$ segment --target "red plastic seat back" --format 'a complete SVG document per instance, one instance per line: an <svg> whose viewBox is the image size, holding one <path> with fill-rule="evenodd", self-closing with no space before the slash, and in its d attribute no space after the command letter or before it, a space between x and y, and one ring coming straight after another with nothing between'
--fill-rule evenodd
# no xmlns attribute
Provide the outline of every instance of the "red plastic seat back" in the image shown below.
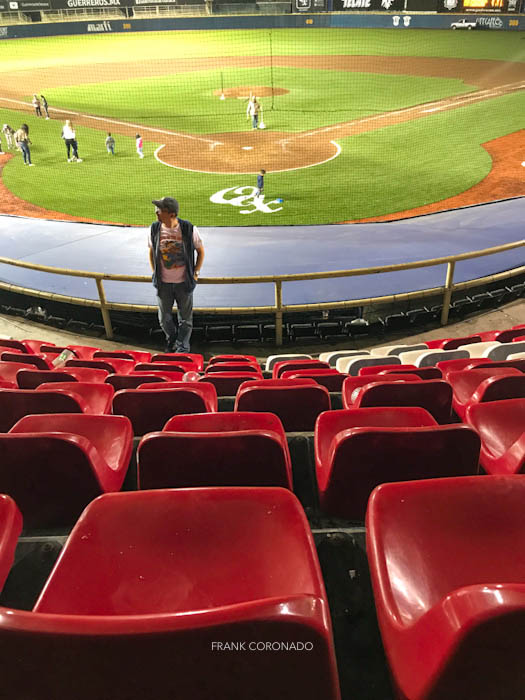
<svg viewBox="0 0 525 700"><path fill-rule="evenodd" d="M31 370L29 369L25 370L22 369L17 372L16 378L18 387L21 389L34 389L43 383L70 382L76 381L76 378L71 374L65 371Z"/></svg>
<svg viewBox="0 0 525 700"><path fill-rule="evenodd" d="M72 526L88 503L102 493L89 456L90 444L88 440L79 436L53 433L16 433L0 435L0 447L2 454L2 468L0 472L0 491L9 494L16 502L23 516L25 530L45 528Z"/></svg>
<svg viewBox="0 0 525 700"><path fill-rule="evenodd" d="M464 345L477 343L482 341L481 336L476 335L450 339L442 343L440 347L444 350L452 350L460 348Z"/></svg>
<svg viewBox="0 0 525 700"><path fill-rule="evenodd" d="M204 363L203 357L201 354L193 353L160 353L152 355L151 362L174 362L178 363L181 362L185 363L189 362L193 363L198 371L202 371Z"/></svg>
<svg viewBox="0 0 525 700"><path fill-rule="evenodd" d="M361 367L359 371L357 376L362 376L372 374L377 374L384 373L389 370L397 369L401 370L405 369L405 370L409 371L413 369L417 369L416 365L408 364L386 364L384 365L377 365Z"/></svg>
<svg viewBox="0 0 525 700"><path fill-rule="evenodd" d="M315 382L327 388L329 392L341 392L343 383L348 375L340 373L336 370L332 369L328 370L314 370L295 370L283 372L281 376L284 379L294 379L309 378L314 379Z"/></svg>
<svg viewBox="0 0 525 700"><path fill-rule="evenodd" d="M257 358L251 355L231 354L223 354L214 356L208 361L208 366L219 363L228 363L232 362L239 363L237 362L248 363L258 365Z"/></svg>
<svg viewBox="0 0 525 700"><path fill-rule="evenodd" d="M154 361L146 363L144 362L136 364L134 371L139 372L148 372L155 371L160 372L164 371L171 372L177 372L183 374L188 371L196 370L196 365L192 362L184 363L186 362L164 362Z"/></svg>
<svg viewBox="0 0 525 700"><path fill-rule="evenodd" d="M29 366L34 366L39 369L43 370L47 370L51 368L51 363L47 361L44 357L34 354L29 354L6 352L2 352L0 355L0 360L3 362L23 363Z"/></svg>
<svg viewBox="0 0 525 700"><path fill-rule="evenodd" d="M436 367L420 367L422 368L408 369L399 369L395 368L383 370L381 374L391 376L397 375L402 376L407 374L416 375L423 380L436 379L441 379L443 375L440 369Z"/></svg>
<svg viewBox="0 0 525 700"><path fill-rule="evenodd" d="M525 398L525 374L518 376L511 375L498 377L491 377L480 384L476 390L472 398L473 402L485 402L506 399Z"/></svg>
<svg viewBox="0 0 525 700"><path fill-rule="evenodd" d="M81 400L59 392L49 391L16 390L2 389L0 393L0 432L6 432L21 418L25 415L43 413L81 413L86 404Z"/></svg>
<svg viewBox="0 0 525 700"><path fill-rule="evenodd" d="M98 350L93 355L93 359L105 359L103 358L112 359L126 359L135 361L135 363L142 362L151 362L151 353L143 351L124 350L120 351L110 351Z"/></svg>
<svg viewBox="0 0 525 700"><path fill-rule="evenodd" d="M22 341L11 339L0 339L0 350L3 348L9 349L10 348L17 350L23 353L27 353L32 354L31 348Z"/></svg>
<svg viewBox="0 0 525 700"><path fill-rule="evenodd" d="M84 412L92 414L106 414L110 412L112 399L114 394L114 389L110 384L104 383L96 383L80 382L74 381L70 382L69 381L58 383L43 383L36 388L36 391L57 391L69 394L75 398L79 396L84 400L85 404Z"/></svg>
<svg viewBox="0 0 525 700"><path fill-rule="evenodd" d="M245 383L238 390L235 403L235 411L261 411L275 413L281 420L286 431L313 431L317 417L321 412L330 409L330 396L328 390L312 381L312 385L297 384L305 380L275 380L284 384L265 387L265 383L273 380L264 380L258 383ZM282 386L287 382L291 382L292 386Z"/></svg>
<svg viewBox="0 0 525 700"><path fill-rule="evenodd" d="M416 382L395 382L388 384L375 384L361 388L355 402L356 407L377 406L419 406L426 409L440 424L451 422L452 388L448 383L442 380L430 380Z"/></svg>
<svg viewBox="0 0 525 700"><path fill-rule="evenodd" d="M22 530L22 517L18 508L15 502L9 495L1 494L0 497L0 592L3 587L13 563L18 538Z"/></svg>
<svg viewBox="0 0 525 700"><path fill-rule="evenodd" d="M275 363L272 369L272 378L276 379L281 377L283 372L291 370L312 369L330 369L329 363L316 360L302 359L296 360L285 360Z"/></svg>
<svg viewBox="0 0 525 700"><path fill-rule="evenodd" d="M332 458L317 471L321 509L328 514L352 520L364 520L368 498L375 487L379 484L391 481L402 481L477 474L481 441L475 431L464 425L434 426L415 428L351 428L337 434L332 441L329 454Z"/></svg>
<svg viewBox="0 0 525 700"><path fill-rule="evenodd" d="M195 381L212 383L215 386L218 396L235 396L239 387L246 381L249 381L254 375L250 372L228 372L211 372L199 378Z"/></svg>
<svg viewBox="0 0 525 700"><path fill-rule="evenodd" d="M127 360L112 358L111 360L93 359L88 360L80 359L70 359L66 361L65 365L67 368L72 367L81 367L106 370L109 374L116 373L126 374L132 371L136 363L131 360Z"/></svg>
<svg viewBox="0 0 525 700"><path fill-rule="evenodd" d="M135 390L131 389L118 391L113 398L113 414L127 416L131 421L135 435L143 435L149 432L160 431L172 416L183 413L199 413L216 410L217 401L214 387L210 386L215 396L215 402L210 391L202 388L210 385L203 384L192 385L188 383L185 388L177 388L169 390Z"/></svg>
<svg viewBox="0 0 525 700"><path fill-rule="evenodd" d="M166 382L168 380L160 375L160 373L139 373L141 372L124 375L116 374L110 375L106 378L105 382L113 386L116 392L123 389L134 389L142 384L151 383ZM182 377L181 373L177 373L176 377Z"/></svg>
<svg viewBox="0 0 525 700"><path fill-rule="evenodd" d="M342 399L344 408L351 408L354 403L354 399L353 394L356 389L370 384L379 382L383 383L402 382L420 382L421 380L419 376L409 373L401 376L389 375L373 375L371 374L359 376L353 376L347 377L343 383L342 390Z"/></svg>
<svg viewBox="0 0 525 700"><path fill-rule="evenodd" d="M255 365L248 362L245 363L241 362L219 362L208 366L205 371L206 375L215 373L234 372L242 372L251 374L262 377L262 371L258 365Z"/></svg>

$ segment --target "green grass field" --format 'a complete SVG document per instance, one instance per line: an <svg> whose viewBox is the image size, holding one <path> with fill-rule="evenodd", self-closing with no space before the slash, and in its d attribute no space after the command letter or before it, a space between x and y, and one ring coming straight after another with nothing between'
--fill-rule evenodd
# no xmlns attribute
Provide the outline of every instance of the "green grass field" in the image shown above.
<svg viewBox="0 0 525 700"><path fill-rule="evenodd" d="M476 88L460 79L292 67L274 64L248 68L221 64L221 58L242 56L365 55L462 58L525 62L525 44L518 33L430 31L307 29L303 30L188 32L106 35L0 42L0 76L11 72L76 66L83 77L88 66L89 82L58 87L40 86L52 107L128 122L177 132L207 134L246 131L245 103L237 99L219 100L214 93L220 86L273 85L289 90L286 95L261 98L268 130L298 133L470 92ZM462 192L483 179L491 169L491 159L480 144L523 128L524 90L450 111L432 113L422 119L336 139L342 151L337 158L318 166L266 175L265 202L282 197L283 204L270 204L273 214L244 207L213 203L209 198L222 189L255 186L255 175L204 174L168 167L154 159L155 150L164 143L161 133L155 141L146 140L144 161L136 157L134 139L117 133L117 156L108 156L104 146L105 131L81 126L76 129L82 164L67 164L60 120L43 121L16 110L0 108L0 121L16 126L23 120L29 124L35 168L27 169L18 154L3 170L3 181L17 196L43 207L75 215L143 226L151 220L151 198L172 193L182 202L181 215L203 225L275 225L327 223L396 212L437 201ZM178 73L176 59L196 59L200 57L218 58L213 69ZM131 54L143 65L140 77L129 78L126 72ZM149 62L174 59L170 66L148 73ZM101 81L98 65L111 63L112 68Z"/></svg>

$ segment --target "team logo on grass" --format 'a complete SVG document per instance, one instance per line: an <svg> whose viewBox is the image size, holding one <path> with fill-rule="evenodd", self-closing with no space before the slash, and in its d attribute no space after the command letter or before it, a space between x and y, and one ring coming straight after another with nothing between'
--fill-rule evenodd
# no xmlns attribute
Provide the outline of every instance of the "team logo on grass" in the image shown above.
<svg viewBox="0 0 525 700"><path fill-rule="evenodd" d="M226 204L241 208L239 213L244 214L251 214L257 211L262 213L269 214L277 212L283 209L283 207L272 208L270 205L279 204L280 200L276 199L265 202L265 195L257 196L257 187L245 186L243 187L232 187L221 190L210 197L210 201L215 204ZM236 196L227 196L228 195L238 195Z"/></svg>

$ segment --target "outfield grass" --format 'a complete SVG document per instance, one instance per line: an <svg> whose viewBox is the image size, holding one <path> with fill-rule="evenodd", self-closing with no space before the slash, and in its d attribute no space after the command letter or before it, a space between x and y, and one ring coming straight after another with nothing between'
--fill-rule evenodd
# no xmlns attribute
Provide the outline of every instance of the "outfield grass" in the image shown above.
<svg viewBox="0 0 525 700"><path fill-rule="evenodd" d="M268 128L277 131L302 131L406 107L463 93L475 89L458 80L409 76L311 70L292 68L262 68L255 69L231 68L223 70L199 71L192 73L189 81L187 73L143 80L138 79L47 90L46 97L53 106L167 129L197 133L237 132L246 130L246 101L237 99L220 100L214 93L223 83L224 88L253 85L270 85L272 80L277 87L287 89L289 94L260 98Z"/></svg>
<svg viewBox="0 0 525 700"><path fill-rule="evenodd" d="M365 55L469 58L525 62L525 46L520 32L461 32L430 30L395 31L391 29L367 29L309 28L311 29L233 30L165 32L150 32L130 34L109 34L22 39L0 42L0 71L32 69L36 66L81 65L102 62L128 63L134 56L136 61L193 57L307 55Z"/></svg>
<svg viewBox="0 0 525 700"><path fill-rule="evenodd" d="M113 158L105 152L103 131L79 127L77 133L83 164L67 164L60 122L39 120L22 112L0 109L0 121L16 126L24 120L30 125L34 168L25 168L19 154L4 168L3 181L17 196L43 207L83 217L146 226L151 218L151 198L171 194L182 200L182 215L203 226L317 224L381 215L413 208L459 194L483 179L491 169L491 159L480 144L523 128L525 94L521 92L446 112L437 112L422 119L338 140L342 152L336 159L316 167L266 175L265 201L283 198L282 210L268 215L257 211L242 215L240 207L210 202L210 197L222 189L255 186L255 175L200 174L167 167L153 159L155 149L164 142L145 142L145 160L138 160L133 139L117 135L117 155ZM287 68L220 68L220 60L215 70L123 80L120 65L132 54L142 61L199 56L334 54L409 56L430 56L525 61L525 43L518 32L480 32L305 29L301 30L189 32L77 37L0 42L0 71L22 67L89 63L96 78L96 62L115 62L114 80L53 89L41 86L52 106L187 133L220 133L246 130L245 103L236 99L221 101L212 93L221 86L274 85L290 90L286 95L262 99L268 128L275 131L304 131L454 95L474 89L458 80Z"/></svg>

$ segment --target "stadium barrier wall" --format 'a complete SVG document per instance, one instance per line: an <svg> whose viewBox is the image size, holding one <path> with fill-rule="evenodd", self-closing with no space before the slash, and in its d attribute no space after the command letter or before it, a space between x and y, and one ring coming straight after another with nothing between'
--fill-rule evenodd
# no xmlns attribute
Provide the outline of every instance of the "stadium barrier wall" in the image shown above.
<svg viewBox="0 0 525 700"><path fill-rule="evenodd" d="M283 314L289 312L313 312L395 302L401 302L443 294L441 325L447 325L451 299L453 292L503 280L525 273L525 265L489 276L454 284L454 271L457 262L491 255L524 247L525 239L515 242L481 250L443 257L386 266L312 273L245 277L199 278L199 284L238 284L273 283L275 291L275 305L259 307L195 308L194 312L212 314L266 314L271 313L275 314L276 346L283 345ZM444 286L393 295L346 301L296 305L283 305L282 283L386 273L440 265L447 264ZM0 263L38 271L74 277L81 277L95 280L99 296L98 300L78 298L18 286L0 281L0 290L77 305L99 308L102 316L107 339L113 338L113 332L110 311L145 312L157 312L157 306L135 305L107 301L103 284L104 280L127 282L151 283L151 276L131 275L121 275L51 267L0 256Z"/></svg>
<svg viewBox="0 0 525 700"><path fill-rule="evenodd" d="M343 14L335 13L272 15L215 16L193 17L168 17L148 19L138 19L75 21L56 23L0 26L0 39L30 38L52 36L110 33L151 32L178 30L265 29L314 27L319 28L390 28L398 30L411 29L449 29L452 23L466 16L455 14L360 13L351 12ZM469 15L469 19L475 20L479 29L501 31L525 31L525 16L507 15L492 15L480 13L479 15Z"/></svg>

